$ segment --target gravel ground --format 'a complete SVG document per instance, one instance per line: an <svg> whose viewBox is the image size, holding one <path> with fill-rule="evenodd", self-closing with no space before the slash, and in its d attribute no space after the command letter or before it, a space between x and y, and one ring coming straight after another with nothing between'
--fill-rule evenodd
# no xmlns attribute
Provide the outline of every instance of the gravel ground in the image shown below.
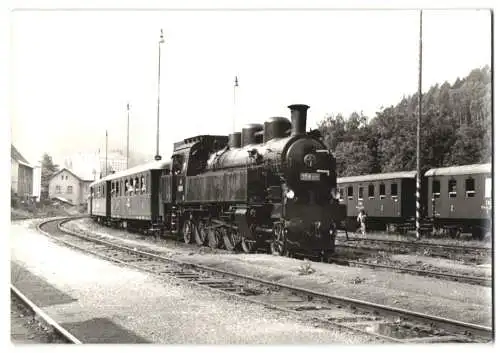
<svg viewBox="0 0 500 353"><path fill-rule="evenodd" d="M335 331L322 329L293 315L271 310L205 289L195 288L188 284L173 278L164 279L97 259L58 245L29 229L29 224L22 225L14 224L10 231L12 281L38 305L66 329L85 342L94 343L112 342L117 343L212 343L216 344L235 343L295 343L367 343L366 338L361 338Z"/></svg>
<svg viewBox="0 0 500 353"><path fill-rule="evenodd" d="M219 251L167 241L154 243L149 240L140 240L141 236L119 230L111 229L97 225L88 219L71 222L69 228L98 232L107 237L122 237L125 242L162 252L173 257L244 274L319 291L403 308L425 313L488 326L492 325L492 288L416 276L366 268L345 267L334 264L311 263L314 273L302 276L300 269L304 262L299 260L262 254L233 254L226 251ZM429 257L405 255L413 261L431 261ZM450 260L440 260L444 266L454 266Z"/></svg>
<svg viewBox="0 0 500 353"><path fill-rule="evenodd" d="M420 242L435 244L458 246L483 247L491 248L491 240L486 239L481 241L477 240L473 240L468 236L462 234L462 239L440 238L435 238L427 237L421 238ZM367 233L366 238L370 238L384 240L411 241L415 241L415 235L407 235L391 234L384 232L378 232L374 231ZM353 233L349 232L349 239L362 238L362 235L359 233ZM342 230L339 234L339 236L344 238L345 234Z"/></svg>
<svg viewBox="0 0 500 353"><path fill-rule="evenodd" d="M55 335L42 323L34 318L33 314L27 309L21 301L11 294L11 303L10 307L11 321L11 342L16 345L19 344L61 343L66 343Z"/></svg>

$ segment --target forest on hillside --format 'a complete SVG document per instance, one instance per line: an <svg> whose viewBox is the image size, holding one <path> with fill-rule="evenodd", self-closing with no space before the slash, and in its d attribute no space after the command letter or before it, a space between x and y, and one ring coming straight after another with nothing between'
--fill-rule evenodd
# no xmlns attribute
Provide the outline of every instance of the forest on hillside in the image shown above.
<svg viewBox="0 0 500 353"><path fill-rule="evenodd" d="M492 118L491 69L488 66L471 71L466 78L457 78L453 84L446 82L440 85L436 84L422 95L421 146L421 167L424 171L430 168L491 162L492 146ZM416 170L416 139L418 108L418 92L410 96L404 98L397 104L380 110L370 119L362 113L354 112L348 117L338 114L327 115L320 123L319 128L328 147L334 151L337 159L338 176L348 176L409 170Z"/></svg>

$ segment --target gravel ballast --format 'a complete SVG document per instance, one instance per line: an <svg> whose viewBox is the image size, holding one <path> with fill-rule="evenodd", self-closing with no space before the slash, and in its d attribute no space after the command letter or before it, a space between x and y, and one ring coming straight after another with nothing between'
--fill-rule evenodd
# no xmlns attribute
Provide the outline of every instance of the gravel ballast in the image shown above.
<svg viewBox="0 0 500 353"><path fill-rule="evenodd" d="M295 315L269 309L205 289L196 288L185 282L172 278L165 279L104 261L58 245L42 235L20 224L11 225L10 235L12 280L16 286L55 320L82 341L93 343L211 343L215 344L236 343L295 343L367 343L368 339L317 327Z"/></svg>
<svg viewBox="0 0 500 353"><path fill-rule="evenodd" d="M167 240L155 242L143 236L98 225L88 219L81 219L64 225L71 229L97 233L106 238L119 239L127 244L162 252L167 256L213 267L327 293L359 299L453 319L488 326L492 326L492 288L425 277L367 268L346 267L335 264L311 263L313 274L302 275L300 269L305 261L263 254L235 254L222 250L213 250ZM441 265L445 268L455 265L452 260L438 260L421 256L405 255L397 259L411 262L426 261L437 266L436 261L441 261ZM478 268L477 273L484 273L484 268ZM456 262L457 268L465 265Z"/></svg>

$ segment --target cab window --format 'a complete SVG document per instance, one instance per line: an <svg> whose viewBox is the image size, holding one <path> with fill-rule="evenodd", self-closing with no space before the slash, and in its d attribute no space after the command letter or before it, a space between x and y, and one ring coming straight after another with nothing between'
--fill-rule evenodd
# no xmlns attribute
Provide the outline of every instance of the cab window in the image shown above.
<svg viewBox="0 0 500 353"><path fill-rule="evenodd" d="M348 187L347 195L349 200L352 200L353 198L353 187L351 186Z"/></svg>

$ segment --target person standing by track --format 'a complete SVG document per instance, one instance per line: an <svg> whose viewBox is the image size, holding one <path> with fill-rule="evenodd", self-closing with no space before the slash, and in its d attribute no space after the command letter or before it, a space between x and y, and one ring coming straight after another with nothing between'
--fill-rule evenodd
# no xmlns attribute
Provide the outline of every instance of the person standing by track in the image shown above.
<svg viewBox="0 0 500 353"><path fill-rule="evenodd" d="M358 214L357 219L360 225L360 229L362 236L366 236L366 221L367 215L364 209L365 208L361 208Z"/></svg>

